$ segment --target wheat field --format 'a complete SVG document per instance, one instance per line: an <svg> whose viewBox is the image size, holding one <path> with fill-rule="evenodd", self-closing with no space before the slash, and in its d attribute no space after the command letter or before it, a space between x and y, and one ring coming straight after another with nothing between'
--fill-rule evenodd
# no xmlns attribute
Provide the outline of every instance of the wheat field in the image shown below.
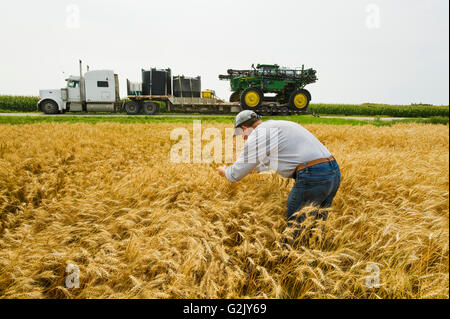
<svg viewBox="0 0 450 319"><path fill-rule="evenodd" d="M86 123L66 124L44 123L29 125L0 125L0 298L449 298L449 126L440 125L400 124L390 127L311 125L305 126L326 145L338 160L342 173L342 183L327 222L315 229L308 219L305 224L309 229L306 240L301 246L281 245L282 239L289 236L285 218L287 197L293 182L273 174L251 174L239 183L231 184L216 174L217 164L178 164L169 162L169 151L176 142L169 139L171 130L181 126L192 132L192 124L148 124ZM79 268L79 288L66 288L69 264ZM233 125L209 123L202 126L224 129Z"/></svg>

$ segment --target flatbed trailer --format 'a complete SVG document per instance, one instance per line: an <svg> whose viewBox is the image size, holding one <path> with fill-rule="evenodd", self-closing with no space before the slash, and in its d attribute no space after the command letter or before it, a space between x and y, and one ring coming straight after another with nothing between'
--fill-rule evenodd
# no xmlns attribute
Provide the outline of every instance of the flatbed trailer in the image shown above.
<svg viewBox="0 0 450 319"><path fill-rule="evenodd" d="M145 114L152 115L159 112L159 108L155 107L156 102L163 102L166 106L166 112L201 113L238 113L244 110L239 102L226 102L215 97L211 98L197 98L179 97L159 95L129 95L127 98L138 105L140 110L137 113L133 108L132 112L128 112L126 106L127 101L123 103L123 108L128 114L133 115L139 114L142 108ZM271 101L264 101L260 107L256 108L246 108L254 111L257 113L267 115L304 115L308 114L318 116L317 114L308 110L304 111L290 109L287 105L280 105ZM153 104L152 109L148 110L145 106Z"/></svg>

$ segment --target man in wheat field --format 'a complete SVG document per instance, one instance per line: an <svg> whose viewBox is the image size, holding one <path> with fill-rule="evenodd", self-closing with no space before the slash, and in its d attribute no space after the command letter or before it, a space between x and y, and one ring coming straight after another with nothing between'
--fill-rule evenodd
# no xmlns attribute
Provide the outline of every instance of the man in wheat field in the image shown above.
<svg viewBox="0 0 450 319"><path fill-rule="evenodd" d="M254 111L244 110L237 115L234 122L235 130L234 136L242 135L246 141L242 152L238 160L231 167L223 166L218 168L218 173L230 182L238 182L255 169L259 172L267 170L272 170L287 178L293 178L295 183L288 197L287 206L287 219L290 224L302 223L306 218L306 214L294 214L307 205L313 204L325 209L330 207L340 185L341 175L338 163L325 146L312 134L299 124L290 121L272 120L263 123L258 115ZM329 211L322 210L309 213L319 219L326 221Z"/></svg>

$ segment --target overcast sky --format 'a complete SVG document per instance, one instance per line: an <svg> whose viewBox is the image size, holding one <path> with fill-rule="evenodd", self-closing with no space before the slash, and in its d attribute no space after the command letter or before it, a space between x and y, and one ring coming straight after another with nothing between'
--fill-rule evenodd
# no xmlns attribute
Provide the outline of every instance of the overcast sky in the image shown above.
<svg viewBox="0 0 450 319"><path fill-rule="evenodd" d="M93 69L112 69L120 76L121 96L126 95L126 79L141 81L140 68L171 68L174 75L202 76L202 89L214 89L221 98L229 99L229 82L217 79L230 68L249 69L252 63L276 63L282 66L316 68L320 81L307 87L313 95L313 103L362 103L369 102L399 104L420 103L449 104L449 0L277 0L226 0L165 1L113 0L5 1L0 1L0 94L21 95L38 95L38 90L65 87L64 77L78 73L78 62L80 58Z"/></svg>

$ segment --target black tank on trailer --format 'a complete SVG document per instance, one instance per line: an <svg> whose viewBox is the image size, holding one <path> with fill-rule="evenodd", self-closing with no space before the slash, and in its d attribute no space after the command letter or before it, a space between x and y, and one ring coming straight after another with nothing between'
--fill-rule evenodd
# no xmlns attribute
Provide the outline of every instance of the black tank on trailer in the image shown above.
<svg viewBox="0 0 450 319"><path fill-rule="evenodd" d="M191 79L191 88L193 97L198 98L202 97L201 96L201 78L199 75L198 77L194 78Z"/></svg>
<svg viewBox="0 0 450 319"><path fill-rule="evenodd" d="M168 95L172 95L172 91L171 70L169 69L159 69L153 68L149 70L142 69L142 87L143 95L160 95L164 96Z"/></svg>
<svg viewBox="0 0 450 319"><path fill-rule="evenodd" d="M194 97L201 98L201 76L194 77L196 78L181 76L173 76L173 91L175 97L187 97L191 98Z"/></svg>

